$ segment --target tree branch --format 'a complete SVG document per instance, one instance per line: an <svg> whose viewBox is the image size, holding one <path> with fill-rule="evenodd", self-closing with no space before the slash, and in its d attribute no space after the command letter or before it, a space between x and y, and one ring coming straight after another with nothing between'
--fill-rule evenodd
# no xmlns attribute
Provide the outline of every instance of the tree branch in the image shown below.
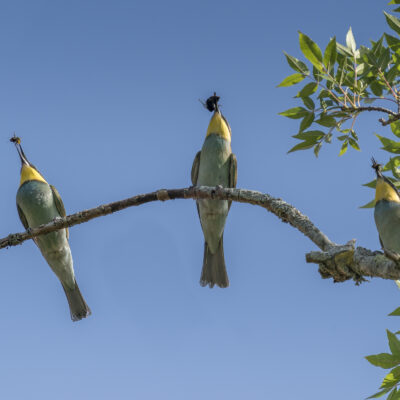
<svg viewBox="0 0 400 400"><path fill-rule="evenodd" d="M329 240L309 219L294 207L282 200L256 191L229 188L200 186L180 189L162 189L155 192L139 195L123 200L103 205L76 213L63 218L58 218L47 224L39 226L21 233L11 234L0 240L0 249L20 244L25 241L40 235L86 222L92 219L107 215L124 209L129 207L136 206L155 201L162 201L178 199L212 199L229 200L261 206L276 215L284 222L289 223L303 233L321 249L326 250L335 244Z"/></svg>
<svg viewBox="0 0 400 400"><path fill-rule="evenodd" d="M25 241L44 234L90 221L92 219L111 214L133 206L138 206L149 202L179 199L209 199L230 200L259 206L276 215L281 221L288 223L301 232L323 251L310 252L306 256L306 262L319 264L319 272L323 278L333 278L335 282L342 282L351 278L358 283L364 280L362 276L377 277L388 279L400 279L400 267L381 253L354 246L355 240L345 245L338 245L333 242L311 222L309 218L293 206L282 200L260 192L242 189L201 186L177 189L163 189L153 192L139 195L72 214L64 218L57 218L47 224L33 228L21 233L11 234L4 238L0 239L0 249L21 244Z"/></svg>
<svg viewBox="0 0 400 400"><path fill-rule="evenodd" d="M382 118L379 119L379 122L384 126L388 125L400 119L400 114L399 112L397 113L391 110L384 107L375 106L371 106L353 107L343 106L345 107L341 107L341 110L347 112L357 113L365 111L376 111L385 113L389 115L390 117L386 120Z"/></svg>
<svg viewBox="0 0 400 400"><path fill-rule="evenodd" d="M358 284L366 280L362 277L377 277L385 279L394 280L400 279L400 265L386 257L382 252L378 251L373 252L362 247L355 248L355 239L345 245L339 246L334 246L327 251L319 252L311 252L305 255L307 263L314 263L319 264L319 272L323 279L333 278L334 282L342 282L351 279Z"/></svg>

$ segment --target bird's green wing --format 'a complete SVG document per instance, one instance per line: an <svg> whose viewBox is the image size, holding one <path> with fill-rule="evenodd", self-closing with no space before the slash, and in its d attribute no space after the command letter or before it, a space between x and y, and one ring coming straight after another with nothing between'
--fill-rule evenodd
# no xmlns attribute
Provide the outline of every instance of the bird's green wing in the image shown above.
<svg viewBox="0 0 400 400"><path fill-rule="evenodd" d="M20 219L25 229L27 230L29 227L27 220L22 210L18 205L17 203L17 208L19 216Z"/></svg>
<svg viewBox="0 0 400 400"><path fill-rule="evenodd" d="M194 160L193 163L191 173L191 180L193 185L196 185L197 183L198 176L200 163L200 159L201 151L199 151L196 155Z"/></svg>
<svg viewBox="0 0 400 400"><path fill-rule="evenodd" d="M57 210L62 218L66 217L66 211L62 200L57 190L53 185L49 185L52 191L53 197ZM66 230L67 240L69 237L69 232L67 227Z"/></svg>
<svg viewBox="0 0 400 400"><path fill-rule="evenodd" d="M191 173L191 178L192 184L193 186L197 185L198 173L199 175L200 159L201 151L198 151L193 162ZM201 224L201 220L200 215L198 202L196 200L196 205L200 222Z"/></svg>
<svg viewBox="0 0 400 400"><path fill-rule="evenodd" d="M237 161L236 156L232 153L231 152L230 158L230 162L229 181L229 187L232 188L236 188L237 182ZM229 206L228 204L229 209L230 209L232 201L229 201Z"/></svg>
<svg viewBox="0 0 400 400"><path fill-rule="evenodd" d="M237 182L237 161L236 156L232 153L231 152L230 159L230 166L229 183L229 187L232 188L236 188Z"/></svg>

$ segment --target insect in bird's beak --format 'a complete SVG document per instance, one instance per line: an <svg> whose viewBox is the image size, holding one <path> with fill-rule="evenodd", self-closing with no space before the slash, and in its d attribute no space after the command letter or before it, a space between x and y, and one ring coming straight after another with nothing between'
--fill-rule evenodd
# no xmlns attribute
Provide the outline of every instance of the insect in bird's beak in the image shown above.
<svg viewBox="0 0 400 400"><path fill-rule="evenodd" d="M205 108L211 112L215 111L219 111L218 100L219 102L220 97L216 95L216 92L214 92L214 95L210 97L204 102L203 101L199 99L200 102L203 106Z"/></svg>
<svg viewBox="0 0 400 400"><path fill-rule="evenodd" d="M17 136L14 133L13 137L10 138L10 142L14 143L15 145L21 160L21 163L29 166L30 164L25 155L21 146L21 139Z"/></svg>

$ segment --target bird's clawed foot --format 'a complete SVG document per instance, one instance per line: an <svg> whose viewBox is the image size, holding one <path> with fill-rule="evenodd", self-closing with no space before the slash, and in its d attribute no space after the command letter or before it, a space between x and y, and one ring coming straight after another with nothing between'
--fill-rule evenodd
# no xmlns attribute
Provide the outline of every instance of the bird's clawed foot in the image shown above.
<svg viewBox="0 0 400 400"><path fill-rule="evenodd" d="M399 263L400 261L400 254L387 249L383 248L385 256L392 260L393 261L397 263Z"/></svg>
<svg viewBox="0 0 400 400"><path fill-rule="evenodd" d="M211 192L211 198L214 199L216 195L222 188L223 190L223 186L219 185L217 185Z"/></svg>

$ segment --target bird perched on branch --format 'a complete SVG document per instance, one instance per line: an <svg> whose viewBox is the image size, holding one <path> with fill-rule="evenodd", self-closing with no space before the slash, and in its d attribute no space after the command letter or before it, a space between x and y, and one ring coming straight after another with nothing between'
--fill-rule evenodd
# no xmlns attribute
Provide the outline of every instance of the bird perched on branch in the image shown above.
<svg viewBox="0 0 400 400"><path fill-rule="evenodd" d="M65 217L66 213L62 200L58 192L54 186L48 184L44 178L39 172L34 165L29 162L22 149L20 139L14 135L10 140L16 146L21 162L21 172L20 185L16 196L18 213L21 221L26 230L50 222L56 218ZM90 315L91 311L81 294L74 275L73 262L68 240L68 229L62 229L50 233L38 236L33 239L52 270L60 280L68 301L72 320L77 321Z"/></svg>
<svg viewBox="0 0 400 400"><path fill-rule="evenodd" d="M382 166L372 159L372 168L375 170L377 178L376 184L375 203L374 217L380 240L381 245L386 255L390 258L396 261L400 260L400 193L391 181L382 174Z"/></svg>
<svg viewBox="0 0 400 400"><path fill-rule="evenodd" d="M237 182L237 160L231 149L231 130L227 121L221 112L218 105L219 97L214 93L204 105L213 115L210 121L202 149L196 154L193 164L191 174L192 184L196 186L218 186L234 188ZM223 234L226 220L232 201L211 199L201 199L196 202L201 225L205 239L203 266L200 281L201 286L207 286L211 288L215 285L224 288L230 286L225 264L223 246Z"/></svg>

